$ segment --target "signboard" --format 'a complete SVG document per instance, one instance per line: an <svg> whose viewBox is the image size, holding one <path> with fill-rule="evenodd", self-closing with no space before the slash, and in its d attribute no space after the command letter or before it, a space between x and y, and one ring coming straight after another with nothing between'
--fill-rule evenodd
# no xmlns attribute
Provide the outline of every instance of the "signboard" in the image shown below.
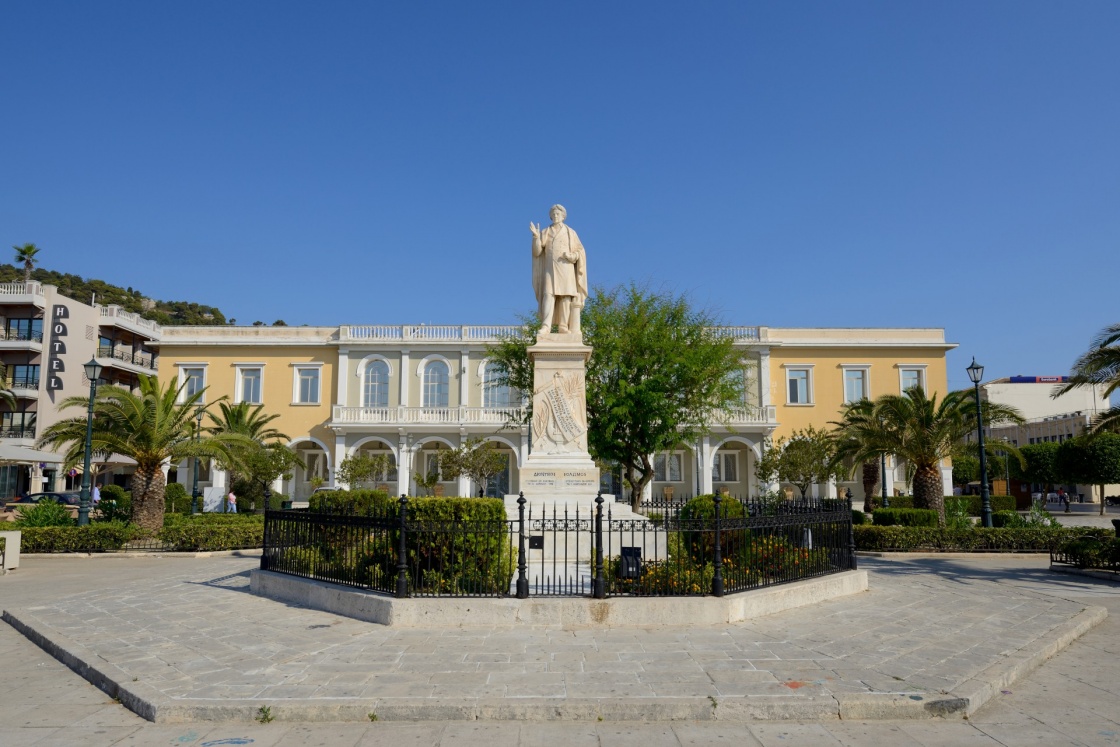
<svg viewBox="0 0 1120 747"><path fill-rule="evenodd" d="M64 338L68 337L68 330L64 320L69 319L69 311L67 306L60 304L52 305L47 366L47 391L57 391L63 389L63 380L60 374L65 371L65 366L61 356L66 353L66 346Z"/></svg>
<svg viewBox="0 0 1120 747"><path fill-rule="evenodd" d="M1069 376L1012 376L1009 380L1010 383L1065 383L1069 381Z"/></svg>

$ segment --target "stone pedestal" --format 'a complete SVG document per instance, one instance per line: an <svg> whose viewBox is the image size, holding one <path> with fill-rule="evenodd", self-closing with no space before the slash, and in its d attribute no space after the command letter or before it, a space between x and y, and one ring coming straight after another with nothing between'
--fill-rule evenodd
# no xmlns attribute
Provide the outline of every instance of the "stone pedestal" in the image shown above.
<svg viewBox="0 0 1120 747"><path fill-rule="evenodd" d="M593 349L583 343L581 333L564 334L539 333L537 343L527 350L534 368L533 414L531 433L531 450L521 470L521 489L533 504L562 502L591 507L599 486L599 471L588 453L586 402L586 363Z"/></svg>

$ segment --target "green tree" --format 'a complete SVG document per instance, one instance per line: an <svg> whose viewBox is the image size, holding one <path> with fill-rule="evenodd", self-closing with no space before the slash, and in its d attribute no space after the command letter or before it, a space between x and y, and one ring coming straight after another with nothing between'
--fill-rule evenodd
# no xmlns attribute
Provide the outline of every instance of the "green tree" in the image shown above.
<svg viewBox="0 0 1120 747"><path fill-rule="evenodd" d="M349 485L352 490L356 488L362 483L369 483L379 479L381 475L385 474L390 466L389 457L384 454L367 454L359 453L345 458L339 465L335 475L339 482Z"/></svg>
<svg viewBox="0 0 1120 747"><path fill-rule="evenodd" d="M237 483L230 481L238 498L239 508L244 507L252 510L268 508L264 501L265 494L271 484L278 478L290 479L295 468L303 464L298 454L282 443L272 442L247 451L241 458L241 471Z"/></svg>
<svg viewBox="0 0 1120 747"><path fill-rule="evenodd" d="M471 438L459 447L441 455L440 469L444 479L450 479L465 475L469 477L482 493L488 480L508 467L508 455L497 448L497 444L478 438Z"/></svg>
<svg viewBox="0 0 1120 747"><path fill-rule="evenodd" d="M263 405L244 402L235 404L218 400L219 413L207 412L209 424L205 431L212 436L231 434L245 436L245 442L232 442L227 445L223 454L215 460L221 468L227 471L229 476L229 484L232 490L242 478L242 473L249 470L249 465L261 462L268 463L269 456L258 453L270 443L289 440L288 436L270 425L279 418L279 414L265 414Z"/></svg>
<svg viewBox="0 0 1120 747"><path fill-rule="evenodd" d="M732 376L747 365L729 337L720 334L716 320L710 312L693 308L685 297L655 292L634 284L609 290L595 289L582 311L583 339L594 349L587 367L588 450L595 459L620 465L636 506L644 488L655 476L652 455L695 440L709 431L710 425L744 402L743 376ZM533 369L526 349L535 342L539 322L535 321L489 349L488 356L506 370L500 382L527 393L533 391Z"/></svg>
<svg viewBox="0 0 1120 747"><path fill-rule="evenodd" d="M874 404L865 398L846 406L842 414L842 421L829 423L837 427L830 433L835 442L833 456L837 469L854 462L861 463L861 479L864 492L864 500L863 509L865 513L871 513L875 506L876 487L884 476L881 473L881 456L866 456L857 461L853 456L861 449L860 429L853 426L858 422L865 425L874 419Z"/></svg>
<svg viewBox="0 0 1120 747"><path fill-rule="evenodd" d="M1120 483L1120 435L1111 433L1101 433L1096 435L1080 436L1060 443L1055 451L1054 470L1062 481L1099 486L1101 499L1100 514L1105 515L1105 485Z"/></svg>
<svg viewBox="0 0 1120 747"><path fill-rule="evenodd" d="M944 492L940 470L943 460L950 458L956 445L976 430L976 400L972 390L949 392L939 403L937 395L927 396L922 388L916 387L900 395L883 395L869 404L858 403L845 409L837 446L838 457L846 457L862 462L888 452L905 461L913 469L914 507L935 509L944 525ZM1015 408L984 401L982 405L982 418L985 425L1002 422L1022 422L1022 417Z"/></svg>
<svg viewBox="0 0 1120 747"><path fill-rule="evenodd" d="M773 445L768 444L763 456L757 463L756 475L760 481L768 483L778 481L792 484L798 488L803 499L812 484L826 484L831 478L843 479L845 474L835 457L836 443L831 434L817 429L810 425L806 429L794 431L789 438L781 438Z"/></svg>
<svg viewBox="0 0 1120 747"><path fill-rule="evenodd" d="M200 405L202 390L188 396L184 391L186 384L179 386L169 382L167 388L161 388L156 378L140 375L137 393L115 386L99 386L94 404L92 451L121 454L136 460L132 494L132 521L143 528L155 531L163 525L165 481L161 466L164 461L176 462L190 456L222 458L230 448L245 444L249 439L239 434L202 435L194 441L194 416ZM78 464L82 460L88 417L84 414L61 420L48 427L38 441L39 448L50 448L65 452L66 467ZM77 396L64 399L59 409L87 409L88 397Z"/></svg>
<svg viewBox="0 0 1120 747"><path fill-rule="evenodd" d="M30 282L32 271L35 267L37 263L36 256L40 250L34 243L21 245L14 245L13 248L16 252L14 260L17 264L22 263L24 272L24 284Z"/></svg>
<svg viewBox="0 0 1120 747"><path fill-rule="evenodd" d="M1044 495L1052 490L1054 485L1061 480L1057 465L1057 453L1059 444L1055 442L1043 442L1034 444L1029 444L1019 448L1024 460L1023 466L1016 467L1012 462L1013 474L1032 483L1041 484Z"/></svg>
<svg viewBox="0 0 1120 747"><path fill-rule="evenodd" d="M1075 362L1067 383L1056 390L1052 396L1057 397L1076 388L1104 386L1103 396L1107 399L1120 389L1120 322L1104 328L1091 342L1090 349L1079 357ZM1120 406L1114 406L1097 417L1092 424L1092 432L1120 432Z"/></svg>

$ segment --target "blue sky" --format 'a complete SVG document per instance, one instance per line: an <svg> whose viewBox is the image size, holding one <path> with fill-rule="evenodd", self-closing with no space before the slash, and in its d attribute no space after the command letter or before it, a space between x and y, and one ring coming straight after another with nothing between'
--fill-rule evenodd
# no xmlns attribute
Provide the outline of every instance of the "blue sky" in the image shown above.
<svg viewBox="0 0 1120 747"><path fill-rule="evenodd" d="M586 245L592 284L609 285L635 280L687 293L731 324L783 326L937 326L961 347L949 355L951 387L966 386L970 356L987 365L987 376L1064 373L1098 329L1120 320L1115 270L1120 250L1120 3L1115 2L335 3L196 2L6 3L0 10L0 240L40 245L43 266L138 288L153 297L214 304L240 323L510 323L532 308L528 221L546 222L549 205L560 201Z"/></svg>

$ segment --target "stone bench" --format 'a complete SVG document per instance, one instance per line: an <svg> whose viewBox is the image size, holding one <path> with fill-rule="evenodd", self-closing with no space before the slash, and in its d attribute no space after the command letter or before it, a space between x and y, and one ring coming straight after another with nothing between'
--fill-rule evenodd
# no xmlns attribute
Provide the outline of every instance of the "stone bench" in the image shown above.
<svg viewBox="0 0 1120 747"><path fill-rule="evenodd" d="M11 570L18 568L20 556L21 533L18 529L14 531L0 531L0 538L5 540L4 548L0 553L0 567L5 575Z"/></svg>

